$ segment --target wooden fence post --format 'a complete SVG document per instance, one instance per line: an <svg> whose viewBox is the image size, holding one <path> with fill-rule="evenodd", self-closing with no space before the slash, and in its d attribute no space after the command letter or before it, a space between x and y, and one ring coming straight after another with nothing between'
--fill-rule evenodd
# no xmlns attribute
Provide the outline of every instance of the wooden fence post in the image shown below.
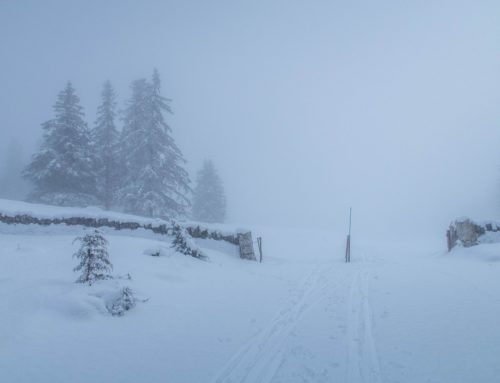
<svg viewBox="0 0 500 383"><path fill-rule="evenodd" d="M346 243L346 248L345 259L346 263L349 263L350 261L350 251L351 233L351 226L352 212L352 208L350 208L349 223L349 230Z"/></svg>
<svg viewBox="0 0 500 383"><path fill-rule="evenodd" d="M447 241L447 246L448 252L450 252L452 248L452 245L451 232L449 228L446 233Z"/></svg>
<svg viewBox="0 0 500 383"><path fill-rule="evenodd" d="M259 250L259 263L262 263L263 254L262 251L262 237L257 237L257 241Z"/></svg>
<svg viewBox="0 0 500 383"><path fill-rule="evenodd" d="M350 235L348 235L347 238L346 244L346 248L345 259L346 263L349 263L350 261Z"/></svg>

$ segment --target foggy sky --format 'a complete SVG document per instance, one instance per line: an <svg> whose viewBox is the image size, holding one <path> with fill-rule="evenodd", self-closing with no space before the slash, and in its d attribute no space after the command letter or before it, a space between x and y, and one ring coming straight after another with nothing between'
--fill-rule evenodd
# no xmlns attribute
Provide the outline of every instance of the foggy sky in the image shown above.
<svg viewBox="0 0 500 383"><path fill-rule="evenodd" d="M456 216L471 215L486 218L499 217L500 113L500 1L487 1L75 1L0 1L0 150L14 137L24 144L26 153L32 152L41 136L40 123L52 117L52 106L59 91L71 79L80 97L91 127L94 121L102 83L109 78L118 91L120 107L129 96L129 82L151 74L155 66L161 72L164 95L172 99L173 116L166 117L187 160L192 179L205 158L213 159L226 185L230 221L245 224L328 225L344 231L348 207L354 206L354 229L377 223L376 228L398 227L403 230L442 229Z"/></svg>

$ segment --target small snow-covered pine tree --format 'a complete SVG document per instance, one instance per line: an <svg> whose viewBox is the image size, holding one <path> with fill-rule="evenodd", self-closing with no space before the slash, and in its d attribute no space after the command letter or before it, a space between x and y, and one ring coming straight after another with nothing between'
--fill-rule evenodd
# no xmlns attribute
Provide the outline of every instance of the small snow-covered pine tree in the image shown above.
<svg viewBox="0 0 500 383"><path fill-rule="evenodd" d="M120 139L120 158L125 171L125 176L119 192L121 201L126 211L141 215L173 218L184 215L190 203L187 196L190 191L188 174L183 167L185 161L171 134L171 129L164 120L164 112L171 112L168 99L161 96L160 89L161 85L158 73L155 69L151 83L143 79L137 80L132 83L132 96L125 111L124 126Z"/></svg>
<svg viewBox="0 0 500 383"><path fill-rule="evenodd" d="M197 175L196 184L193 196L193 207L192 211L193 215L193 219L204 222L215 223L220 223L224 222L226 213L226 200L222 182L211 160L206 160Z"/></svg>
<svg viewBox="0 0 500 383"><path fill-rule="evenodd" d="M96 281L106 279L110 277L109 273L112 269L112 265L109 259L108 249L107 251L108 242L99 230L95 229L92 233L88 233L82 237L79 237L74 240L80 242L80 249L73 255L81 261L73 270L82 272L76 283L87 283L91 285Z"/></svg>
<svg viewBox="0 0 500 383"><path fill-rule="evenodd" d="M107 308L110 313L114 316L123 316L126 311L130 310L136 306L137 299L135 297L132 290L128 287L124 287L119 293L117 297L113 300L107 304Z"/></svg>
<svg viewBox="0 0 500 383"><path fill-rule="evenodd" d="M44 132L43 139L40 150L33 156L31 162L25 170L23 175L34 184L34 189L29 198L32 200L50 204L69 206L73 205L84 206L95 203L95 177L92 166L93 161L90 143L90 133L84 118L83 109L71 83L67 83L66 88L59 93L54 108L55 118L42 124Z"/></svg>
<svg viewBox="0 0 500 383"><path fill-rule="evenodd" d="M107 211L111 206L118 181L117 145L118 137L118 132L115 125L116 107L116 94L110 82L105 81L101 95L102 101L97 111L97 119L92 134L92 141L95 161L94 163L96 178L97 195Z"/></svg>

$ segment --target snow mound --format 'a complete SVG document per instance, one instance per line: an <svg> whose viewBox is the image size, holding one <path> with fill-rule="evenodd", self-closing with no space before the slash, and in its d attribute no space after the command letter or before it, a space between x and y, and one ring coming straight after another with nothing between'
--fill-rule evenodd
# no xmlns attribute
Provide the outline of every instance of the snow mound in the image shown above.
<svg viewBox="0 0 500 383"><path fill-rule="evenodd" d="M89 320L97 316L123 316L125 312L136 306L137 300L129 287L122 286L119 282L112 280L98 282L91 286L86 285L74 284L66 286L64 293L46 295L43 300L43 308L52 312L61 317L73 320Z"/></svg>
<svg viewBox="0 0 500 383"><path fill-rule="evenodd" d="M124 316L125 312L130 310L136 306L137 299L135 297L132 291L129 287L124 287L122 290L111 296L107 299L106 307L109 313L114 316Z"/></svg>
<svg viewBox="0 0 500 383"><path fill-rule="evenodd" d="M492 233L484 236L485 238L481 237L482 242L478 245L473 247L455 247L450 253L453 257L457 257L466 260L473 260L481 262L492 263L500 262L500 235L497 233ZM495 237L494 239L491 237Z"/></svg>

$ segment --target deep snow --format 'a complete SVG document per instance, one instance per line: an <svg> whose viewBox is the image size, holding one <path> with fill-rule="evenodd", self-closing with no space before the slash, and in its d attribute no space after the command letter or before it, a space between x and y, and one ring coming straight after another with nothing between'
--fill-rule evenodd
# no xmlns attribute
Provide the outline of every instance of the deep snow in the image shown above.
<svg viewBox="0 0 500 383"><path fill-rule="evenodd" d="M0 235L0 382L360 382L497 382L500 375L500 327L497 322L500 315L500 245L494 243L445 253L445 240L404 242L353 237L351 265L343 263L344 236L337 236L326 230L255 228L253 234L264 238L264 263L239 260L236 248L229 244L207 240L197 241L210 257L208 263L173 252L165 241L107 232L115 275L131 274L133 280L119 279L88 287L74 283L77 276L72 270L76 263L74 237L83 231L79 227L51 232L47 229L2 233L3 225ZM107 297L122 286L130 286L140 299L149 299L121 317L113 317L104 310ZM151 249L162 249L160 257L147 256Z"/></svg>

